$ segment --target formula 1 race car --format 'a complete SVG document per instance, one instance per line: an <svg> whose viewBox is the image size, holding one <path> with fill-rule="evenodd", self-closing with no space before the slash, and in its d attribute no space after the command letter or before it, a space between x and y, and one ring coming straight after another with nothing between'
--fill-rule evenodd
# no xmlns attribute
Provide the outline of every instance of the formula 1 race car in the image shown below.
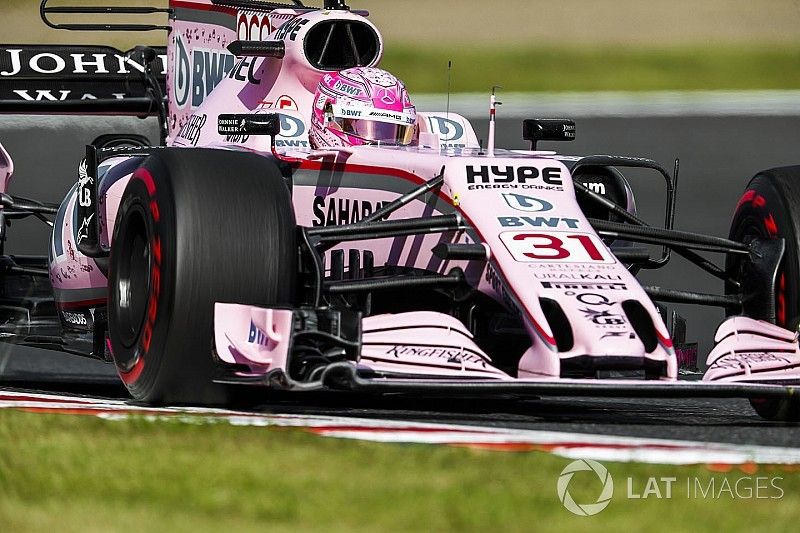
<svg viewBox="0 0 800 533"><path fill-rule="evenodd" d="M795 329L800 309L800 166L763 171L750 181L736 209L728 239L674 230L676 176L649 159L617 156L568 156L537 149L537 142L573 139L573 121L531 118L522 125L531 150L495 149L493 123L484 149L468 120L452 112L417 113L414 143L315 148L308 140L315 90L324 75L353 67L376 67L383 53L382 35L363 12L349 10L342 0L327 0L323 9L253 0L171 0L169 9L52 7L42 0L42 18L51 27L84 30L170 30L167 50L140 47L127 53L105 48L4 46L0 52L0 113L112 113L157 116L163 134L159 147L136 135L110 134L89 143L74 187L60 206L47 205L7 194L13 163L0 148L1 222L28 216L55 215L48 258L4 256L0 337L7 342L80 354L112 362L133 397L144 402L222 404L242 384L294 391L326 390L433 395L554 395L746 397L766 419L796 420L799 409L793 386L800 382L800 350ZM672 302L724 307L729 318L720 325L702 379L679 379L680 367L695 366L681 318L664 305ZM641 270L665 267L674 252L727 283L724 295L642 286L634 276ZM638 216L625 168L647 169L666 183L665 227L649 226ZM52 17L83 14L168 15L169 24L58 24ZM717 266L698 251L724 255L725 267Z"/></svg>

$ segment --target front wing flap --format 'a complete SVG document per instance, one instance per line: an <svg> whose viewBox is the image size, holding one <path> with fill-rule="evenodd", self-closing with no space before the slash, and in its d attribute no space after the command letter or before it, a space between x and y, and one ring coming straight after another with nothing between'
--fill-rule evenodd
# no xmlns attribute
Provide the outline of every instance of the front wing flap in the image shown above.
<svg viewBox="0 0 800 533"><path fill-rule="evenodd" d="M221 370L217 381L221 383L259 385L285 391L347 391L373 394L396 393L458 397L514 396L518 397L565 396L638 397L669 398L696 397L777 399L797 397L800 392L800 375L781 374L786 379L755 383L752 379L703 380L629 379L515 378L492 366L491 358L475 345L468 331L456 319L444 320L436 313L419 312L369 317L363 320L358 314L348 317L330 309L276 310L230 304L216 304L215 351ZM773 326L767 332L765 324L740 317L724 322L718 334L727 339L734 338L733 330L743 342L752 343L750 331L757 327L769 336L770 346L761 345L763 349L776 349L771 345L781 341L785 347L794 341L794 353L800 353L792 333ZM318 353L309 361L323 363L315 366L303 365L299 354L308 353L309 337L334 340L334 350L321 343L314 346Z"/></svg>

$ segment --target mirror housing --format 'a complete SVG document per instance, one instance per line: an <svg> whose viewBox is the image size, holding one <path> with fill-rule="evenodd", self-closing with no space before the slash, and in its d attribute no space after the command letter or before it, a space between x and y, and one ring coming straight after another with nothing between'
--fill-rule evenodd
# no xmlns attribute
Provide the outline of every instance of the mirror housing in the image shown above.
<svg viewBox="0 0 800 533"><path fill-rule="evenodd" d="M575 131L576 129L574 120L568 119L527 119L523 121L523 139L531 142L531 150L536 150L538 141L571 141L575 139Z"/></svg>
<svg viewBox="0 0 800 533"><path fill-rule="evenodd" d="M274 137L280 134L281 126L280 115L277 113L265 113L261 114L220 114L218 120L218 135L268 135Z"/></svg>

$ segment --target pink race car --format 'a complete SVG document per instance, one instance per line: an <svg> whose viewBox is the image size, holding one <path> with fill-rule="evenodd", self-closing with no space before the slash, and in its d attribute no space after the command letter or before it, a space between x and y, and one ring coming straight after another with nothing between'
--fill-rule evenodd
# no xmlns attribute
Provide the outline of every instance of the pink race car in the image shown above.
<svg viewBox="0 0 800 533"><path fill-rule="evenodd" d="M88 30L170 30L166 51L141 47L126 54L108 48L7 46L0 48L0 111L34 113L113 113L157 116L163 129L160 147L134 135L105 135L88 146L77 183L59 208L6 195L14 164L0 148L3 218L56 215L48 258L6 258L1 340L83 354L113 362L133 398L144 402L220 404L241 384L296 391L325 390L450 395L746 396L764 418L794 420L800 411L794 386L800 382L800 350L795 329L800 311L800 166L760 172L749 184L736 209L729 239L673 230L676 176L649 159L615 156L571 156L537 149L538 142L572 140L576 130L571 120L530 119L522 125L531 150L506 150L494 147L494 96L490 101L489 138L484 148L466 118L451 112L417 112L400 82L378 67L385 43L365 12L351 11L342 0L327 0L323 9L250 0L171 0L169 9L53 7L42 1L42 17L51 27ZM727 283L723 295L642 286L635 276L639 270L665 267L673 252ZM701 380L696 370L696 347L683 339L684 322L672 311L657 302L719 306L730 316L719 328ZM637 216L633 195L621 168L648 169L666 184L665 227L650 227ZM62 13L168 14L169 24L61 24L51 20ZM33 97L25 82L47 78L63 97ZM727 261L722 268L697 252L721 254ZM62 63L79 73L61 74Z"/></svg>

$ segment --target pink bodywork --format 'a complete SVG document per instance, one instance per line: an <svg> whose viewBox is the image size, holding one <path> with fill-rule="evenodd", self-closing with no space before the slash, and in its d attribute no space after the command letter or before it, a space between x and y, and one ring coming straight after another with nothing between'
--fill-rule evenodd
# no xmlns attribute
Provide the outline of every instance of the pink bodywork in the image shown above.
<svg viewBox="0 0 800 533"><path fill-rule="evenodd" d="M292 311L283 309L264 309L252 306L217 303L215 307L215 346L217 355L223 362L249 367L252 374L259 375L275 368L287 368L292 332Z"/></svg>
<svg viewBox="0 0 800 533"><path fill-rule="evenodd" d="M555 153L496 150L493 158L479 152L475 133L467 120L453 113L419 113L419 145L403 148L362 146L345 149L312 150L307 139L314 92L323 72L313 68L303 55L304 36L316 23L336 19L357 20L374 26L355 13L279 9L267 14L211 5L210 0L172 1L177 17L170 35L168 81L171 146L245 150L280 158L293 167L293 201L298 224L308 226L353 223L445 170L442 189L411 203L390 216L397 219L458 213L468 225L465 231L377 240L340 247L372 250L375 264L405 266L444 274L459 266L470 284L499 302L521 319L532 343L519 360L519 378L559 379L564 362L574 358L637 359L663 365L663 380L677 379L676 353L658 311L636 279L597 236L578 205L570 171ZM479 349L462 323L449 316L428 311L367 317L363 321L362 366L386 372L414 375L512 379L492 366L490 357ZM215 311L215 348L220 360L248 367L254 376L286 367L291 347L291 312L219 302ZM771 356L779 345L788 350L794 335L774 326L740 318L724 323L717 336L720 343L709 356L710 370L707 379L740 379L728 354L749 350ZM266 136L220 137L216 125L220 113L282 112L282 131L274 141ZM286 49L285 58L231 58L225 47L236 39L273 39L281 35ZM439 242L482 243L489 249L487 262L438 260L430 251ZM573 347L560 351L543 309L542 298L557 301L572 329ZM88 292L105 290L105 276L85 272L78 278L53 278L54 288ZM103 199L103 238L109 242L116 209L127 179L116 182ZM623 302L637 302L638 319L652 322L653 339L646 342L635 332ZM782 363L797 360L797 342L791 358L784 349L774 363L750 362L740 368L768 367L779 373ZM92 260L65 255L53 270L92 266ZM746 327L771 335L721 333ZM64 232L64 246L72 246L72 232ZM782 375L800 377L796 365ZM281 32L281 24L294 23L292 32ZM74 207L74 196L66 202L69 215ZM383 42L380 49L371 65L379 63ZM383 326L391 326L391 332L375 332Z"/></svg>
<svg viewBox="0 0 800 533"><path fill-rule="evenodd" d="M577 205L569 171L551 152L499 152L491 159L475 150L476 137L469 123L456 114L432 113L420 117L422 146L409 148L358 147L313 152L307 142L313 92L322 73L309 74L310 65L304 62L300 48L305 33L321 17L361 18L351 13L311 13L300 16L309 22L298 31L295 40L284 38L287 52L283 61L269 58L252 60L252 64L239 63L232 72L252 71L255 84L244 75L222 79L212 93L189 115L178 116L172 143L177 146L230 147L233 141L218 134L215 127L219 113L275 112L277 101L295 102L282 110L284 117L281 135L275 140L275 154L294 166L293 197L298 224L308 226L354 222L445 169L445 183L439 195L414 202L393 214L394 219L458 212L475 229L457 233L377 240L369 243L376 265L393 264L443 273L460 266L473 286L497 299L522 318L533 344L521 359L519 376L558 378L562 359L591 356L650 359L664 363L666 378L676 378L677 365L668 332L654 306L630 273L597 238ZM486 243L492 252L488 265L436 260L429 251L441 241ZM557 300L574 329L575 343L570 351L557 352L555 337L541 309L540 296ZM656 330L659 343L648 352L633 330L620 305L624 300L640 301ZM480 188L469 183L468 167L527 173L525 183ZM184 53L195 54L181 35L192 35L198 49L208 45L213 30L192 24L190 32L177 23L171 58ZM552 206L546 213L513 210L503 192L531 196ZM270 138L253 136L235 140L237 146L257 152L274 153ZM564 253L543 246L557 239L570 248L570 259L532 259L526 256L541 252L542 257ZM414 339L414 347L431 343L430 332L415 331L394 333L396 339ZM402 364L402 371L423 375L432 371L421 365ZM592 289L609 295L603 300L577 298ZM234 37L233 32L215 34L222 46ZM176 91L177 70L170 69L169 89ZM437 314L436 323L455 322L451 317ZM375 350L365 343L364 364ZM584 239L591 250L573 248ZM172 94L177 109L185 97ZM418 315L398 316L391 320L406 321ZM231 351L221 344L216 345L220 354ZM250 327L250 320L243 320L236 328ZM539 225L525 227L527 218ZM246 351L238 344L234 350L239 354ZM365 325L377 317L366 318Z"/></svg>
<svg viewBox="0 0 800 533"><path fill-rule="evenodd" d="M393 315L379 315L364 318L362 324L363 332L360 362L363 367L378 371L452 377L506 379L511 379L508 375L493 367L490 358L473 342L472 337L461 322L450 316L429 312L410 312ZM249 368L249 372L241 375L264 375L273 370L287 368L292 336L292 311L283 309L265 309L253 306L217 303L215 307L215 348L217 356L224 362Z"/></svg>
<svg viewBox="0 0 800 533"><path fill-rule="evenodd" d="M705 381L763 382L784 383L797 381L800 376L800 351L797 333L786 330L770 323L740 316L731 318L722 323L715 334L716 345L707 357L708 368L704 376Z"/></svg>

